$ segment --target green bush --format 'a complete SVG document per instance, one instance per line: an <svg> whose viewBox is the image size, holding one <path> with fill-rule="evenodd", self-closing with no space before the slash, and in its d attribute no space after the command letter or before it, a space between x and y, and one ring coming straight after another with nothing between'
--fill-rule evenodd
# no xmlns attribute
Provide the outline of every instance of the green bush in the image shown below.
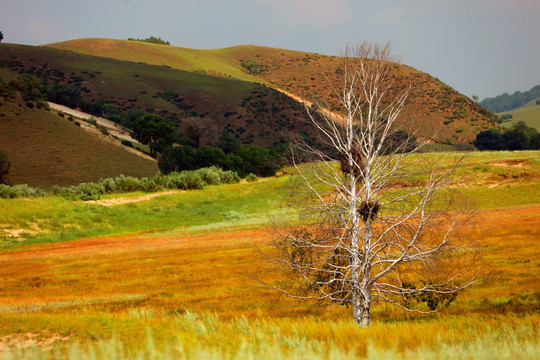
<svg viewBox="0 0 540 360"><path fill-rule="evenodd" d="M15 193L12 187L7 185L1 184L0 185L0 198L9 199L9 198L13 198L15 197Z"/></svg>
<svg viewBox="0 0 540 360"><path fill-rule="evenodd" d="M122 192L131 192L136 191L140 189L140 180L136 178L129 176L119 175L121 176L116 177L115 179L118 190Z"/></svg>
<svg viewBox="0 0 540 360"><path fill-rule="evenodd" d="M158 191L162 189L162 187L157 184L153 179L147 178L142 178L140 181L140 187L142 191L147 192L154 192Z"/></svg>
<svg viewBox="0 0 540 360"><path fill-rule="evenodd" d="M208 185L216 185L221 183L221 180L218 172L214 170L218 168L216 167L209 167L207 168L202 168L195 171L196 174Z"/></svg>
<svg viewBox="0 0 540 360"><path fill-rule="evenodd" d="M40 189L31 187L25 184L12 186L7 185L3 184L0 184L0 198L4 198L7 199L11 198L34 197L40 197L45 195L44 191Z"/></svg>
<svg viewBox="0 0 540 360"><path fill-rule="evenodd" d="M220 182L223 184L232 184L237 183L241 180L237 172L229 170L225 171L220 168L216 168L218 173L220 177Z"/></svg>
<svg viewBox="0 0 540 360"><path fill-rule="evenodd" d="M258 180L258 177L254 174L253 173L249 173L246 177L247 178L245 178L247 182L254 182Z"/></svg>
<svg viewBox="0 0 540 360"><path fill-rule="evenodd" d="M132 192L137 191L152 192L159 191L163 189L173 189L192 190L202 189L207 185L230 184L239 182L240 178L236 172L230 171L225 171L218 167L212 167L196 170L188 170L180 172L173 172L167 175L159 174L151 178L145 178L139 179L129 176L120 175L114 178L109 178L101 179L97 182L90 182L68 187L64 187L56 185L52 187L50 194L73 200L97 200L104 194ZM43 196L47 194L43 190L25 185L11 186L0 184L0 198L32 197Z"/></svg>
<svg viewBox="0 0 540 360"><path fill-rule="evenodd" d="M121 144L128 147L132 147L133 148L134 146L132 142L128 140L124 140L126 139L122 140L121 139Z"/></svg>
<svg viewBox="0 0 540 360"><path fill-rule="evenodd" d="M104 187L105 193L114 193L119 191L119 189L116 180L112 178L108 178L104 179L100 179L99 183Z"/></svg>
<svg viewBox="0 0 540 360"><path fill-rule="evenodd" d="M181 189L189 190L190 189L203 189L206 184L206 183L197 172L193 171L184 171L180 173L182 187Z"/></svg>
<svg viewBox="0 0 540 360"><path fill-rule="evenodd" d="M105 193L105 187L99 183L81 183L81 184L71 187L72 191L76 198L85 201L92 200L96 200L100 199L101 195Z"/></svg>

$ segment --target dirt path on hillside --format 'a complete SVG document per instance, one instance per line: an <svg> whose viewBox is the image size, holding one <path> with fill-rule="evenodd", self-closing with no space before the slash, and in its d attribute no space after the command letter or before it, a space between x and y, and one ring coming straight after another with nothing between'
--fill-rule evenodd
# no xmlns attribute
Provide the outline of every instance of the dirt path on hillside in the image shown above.
<svg viewBox="0 0 540 360"><path fill-rule="evenodd" d="M123 139L138 143L138 141L132 138L128 130L113 122L109 120L86 113L61 105L49 102L50 108L57 111L61 111L74 117L80 119L91 119L95 120L98 125L105 127L110 134L115 136L121 139Z"/></svg>
<svg viewBox="0 0 540 360"><path fill-rule="evenodd" d="M125 197L108 199L96 200L90 200L85 203L90 203L97 204L105 206L113 206L143 201L146 201L159 196L177 193L183 192L180 190L172 190L168 191L139 196L131 197Z"/></svg>
<svg viewBox="0 0 540 360"><path fill-rule="evenodd" d="M52 110L58 111L70 115L79 120L85 120L90 119L95 120L97 124L105 128L112 137L103 134L94 126L84 121L80 123L80 127L84 130L99 138L103 141L108 142L121 147L125 150L145 159L155 161L157 160L134 148L125 146L121 144L121 140L127 140L131 142L140 143L133 138L132 138L128 130L117 124L109 120L100 117L96 117L90 114L61 105L49 102L49 105Z"/></svg>

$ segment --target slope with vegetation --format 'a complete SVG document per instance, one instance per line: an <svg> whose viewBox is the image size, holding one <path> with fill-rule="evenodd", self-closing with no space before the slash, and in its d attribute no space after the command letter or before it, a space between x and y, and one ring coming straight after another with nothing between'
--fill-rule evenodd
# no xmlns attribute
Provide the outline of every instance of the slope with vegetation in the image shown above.
<svg viewBox="0 0 540 360"><path fill-rule="evenodd" d="M327 77L333 77L341 66L339 58L330 56L257 46L242 46L213 50L198 50L151 44L105 39L83 39L47 45L46 46L88 54L132 61L138 61L169 66L173 68L264 83L298 97L309 98L317 93L323 98L329 98L331 90L327 84ZM413 119L421 128L419 136L430 137L436 134L435 138L438 142L451 144L472 142L476 133L489 128L497 121L496 117L472 101L431 76L406 66L400 66L395 82L401 86L411 85L411 94L403 118L408 120ZM334 104L328 104L331 111Z"/></svg>
<svg viewBox="0 0 540 360"><path fill-rule="evenodd" d="M520 91L516 91L511 95L507 93L502 94L492 98L487 98L482 100L479 104L490 110L497 113L505 112L520 108L525 105L529 102L534 100L536 104L536 100L540 99L540 84L527 91L522 92Z"/></svg>
<svg viewBox="0 0 540 360"><path fill-rule="evenodd" d="M500 113L500 117L507 120L503 122L503 126L508 127L513 125L521 121L525 122L525 124L538 130L540 130L540 97L530 101L516 109Z"/></svg>
<svg viewBox="0 0 540 360"><path fill-rule="evenodd" d="M227 130L243 142L270 147L283 140L287 133L310 132L302 120L306 115L301 105L280 92L260 84L193 72L180 71L166 66L151 66L146 64L122 61L47 48L10 45L2 45L0 65L13 73L32 72L48 85L59 83L66 89L80 91L79 107L84 111L116 121L130 128L135 118L145 113L160 115L178 125L188 127L181 130L188 137L186 141L196 142L198 146L216 144L220 130ZM204 129L209 135L201 140L200 132ZM152 46L153 44L132 42Z"/></svg>
<svg viewBox="0 0 540 360"><path fill-rule="evenodd" d="M56 185L71 185L122 174L140 177L154 175L157 170L156 162L139 156L127 151L123 145L109 136L97 131L92 134L81 129L81 123L65 117L64 114L48 110L43 100L28 98L26 93L17 90L17 81L12 80L10 85L0 81L0 150L6 154L11 165L6 176L12 184L25 184L47 188Z"/></svg>

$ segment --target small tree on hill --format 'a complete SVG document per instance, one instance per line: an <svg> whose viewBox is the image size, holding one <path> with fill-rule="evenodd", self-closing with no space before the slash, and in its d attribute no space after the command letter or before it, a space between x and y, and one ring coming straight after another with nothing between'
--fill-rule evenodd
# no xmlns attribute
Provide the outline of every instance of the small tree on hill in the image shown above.
<svg viewBox="0 0 540 360"><path fill-rule="evenodd" d="M1 43L4 38L4 36L2 32L0 30L0 41Z"/></svg>
<svg viewBox="0 0 540 360"><path fill-rule="evenodd" d="M134 137L143 144L149 145L151 156L156 157L157 153L161 151L166 147L172 145L176 140L176 129L172 123L158 115L149 114L138 118L134 123L133 130Z"/></svg>
<svg viewBox="0 0 540 360"><path fill-rule="evenodd" d="M443 156L435 155L418 158L412 156L418 149L413 140L410 122L397 121L411 88L395 81L400 78L399 68L390 53L389 44L381 46L365 43L346 49L339 77L330 83L343 111L337 114L322 110L315 113L307 107L312 123L320 134L320 141L332 151L321 151L307 143L299 141L293 153L293 162L297 174L292 178L298 186L291 199L300 209L300 222L278 228L275 243L278 254L276 263L291 274L290 286L274 286L290 297L351 306L354 321L365 326L370 325L372 304L377 301L388 302L409 311L431 312L451 303L459 292L477 282L477 268L471 266L475 252L457 237L460 224L469 217L448 187L452 172L456 165ZM329 108L316 100L317 109Z"/></svg>

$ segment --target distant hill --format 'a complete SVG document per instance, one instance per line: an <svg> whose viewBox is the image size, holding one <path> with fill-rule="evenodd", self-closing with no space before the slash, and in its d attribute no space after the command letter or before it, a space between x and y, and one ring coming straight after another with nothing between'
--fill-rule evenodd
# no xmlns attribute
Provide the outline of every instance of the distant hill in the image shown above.
<svg viewBox="0 0 540 360"><path fill-rule="evenodd" d="M507 93L502 94L492 98L487 98L481 101L480 105L496 113L500 113L517 109L531 101L540 98L540 84L527 91L523 92L517 91L510 95Z"/></svg>
<svg viewBox="0 0 540 360"><path fill-rule="evenodd" d="M123 174L140 177L154 175L158 170L156 162L134 154L112 138L97 131L91 132L83 130L76 122L60 116L57 112L28 107L18 94L8 97L0 96L0 149L6 153L11 163L11 168L7 177L14 184L24 184L45 188L49 188L55 184L68 186ZM7 80L5 71L1 71L2 77Z"/></svg>
<svg viewBox="0 0 540 360"><path fill-rule="evenodd" d="M506 127L508 127L515 123L519 121L524 121L528 126L533 127L540 131L540 97L532 100L518 108L514 110L503 112L498 115L502 116L507 115L512 115L512 119L510 121L502 123Z"/></svg>
<svg viewBox="0 0 540 360"><path fill-rule="evenodd" d="M323 98L331 98L331 91L327 83L327 77L334 77L341 65L340 59L336 57L258 46L238 46L224 49L200 50L121 40L99 39L82 39L47 45L49 47L93 55L165 66L181 70L259 83L284 91L296 98L309 98L316 93ZM404 120L413 118L420 128L420 135L427 136L437 133L436 140L442 143L466 143L473 140L477 132L492 127L491 115L477 104L431 76L406 66L400 66L397 83L405 86L412 84L411 95L403 115ZM277 120L284 121L281 111ZM268 119L275 122L276 113ZM267 131L263 128L258 132L263 135ZM255 133L253 142L257 143L257 137ZM223 118L219 121L231 121ZM257 123L256 127L263 126Z"/></svg>
<svg viewBox="0 0 540 360"><path fill-rule="evenodd" d="M23 72L33 72L46 83L58 82L79 87L82 96L89 101L100 101L114 105L120 112L125 113L135 108L161 115L180 125L185 120L189 118L197 119L206 118L205 126L222 130L226 129L245 143L252 143L264 146L270 146L285 140L284 136L288 133L308 133L305 110L301 104L281 92L257 82L210 75L204 72L192 72L175 69L168 65L159 66L130 61L124 61L49 48L4 44L0 44L0 65L13 76ZM149 44L133 41L124 42L150 48L157 46L167 48L171 46Z"/></svg>

